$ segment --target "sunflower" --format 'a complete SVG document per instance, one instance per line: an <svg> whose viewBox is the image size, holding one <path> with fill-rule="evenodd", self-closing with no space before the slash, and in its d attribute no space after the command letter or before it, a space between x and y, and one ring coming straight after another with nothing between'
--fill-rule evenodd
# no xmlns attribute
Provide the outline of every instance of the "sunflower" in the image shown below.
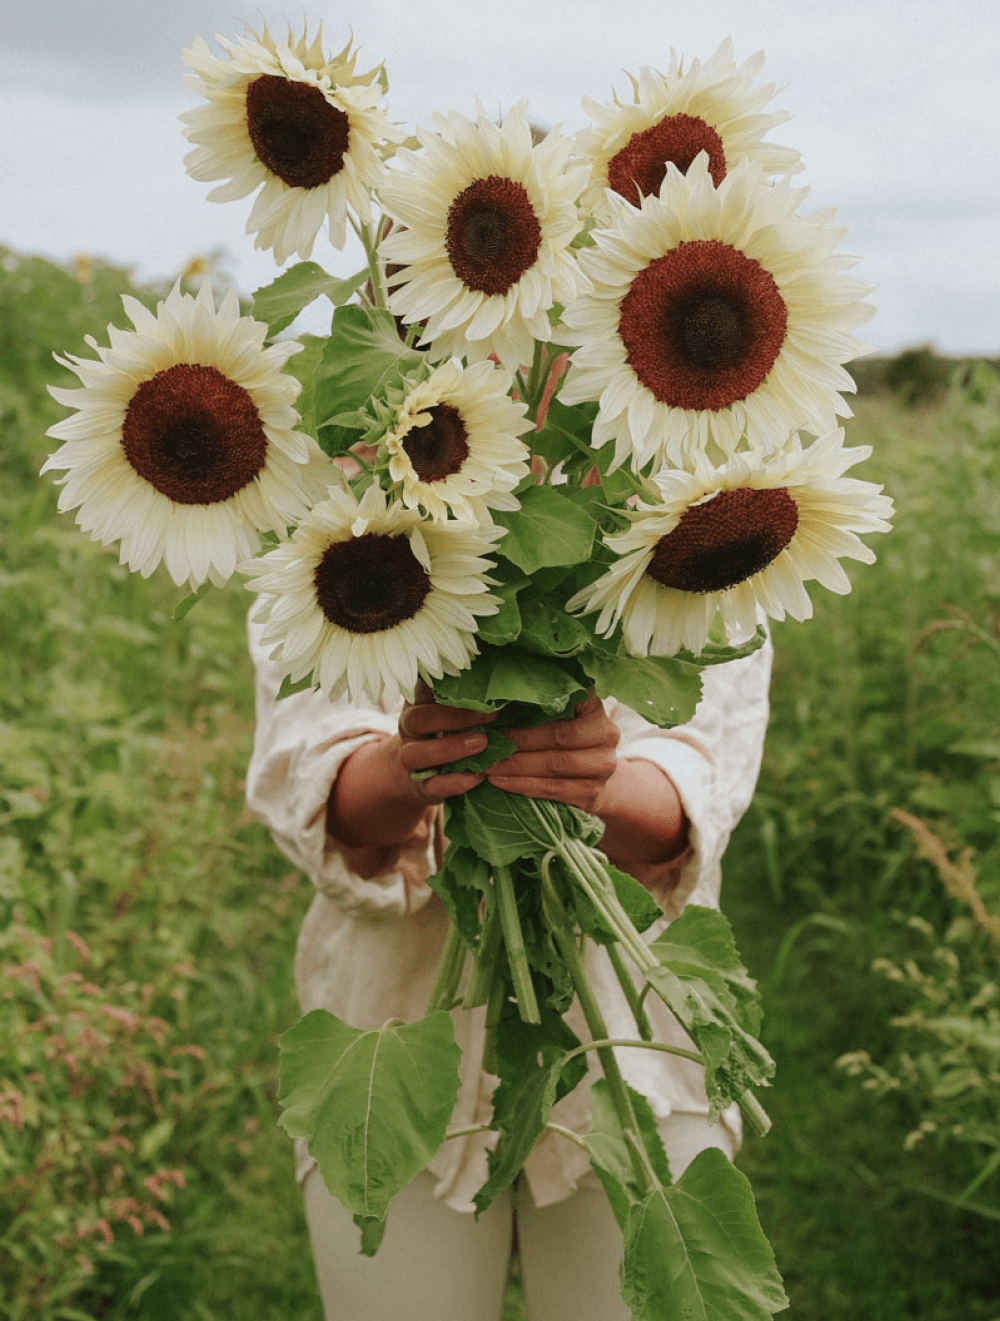
<svg viewBox="0 0 1000 1321"><path fill-rule="evenodd" d="M189 175L200 181L229 180L209 193L211 201L229 201L245 197L261 187L245 227L259 249L273 249L276 261L283 264L294 253L308 259L318 232L326 221L331 244L338 249L345 245L348 209L364 224L372 221L371 192L384 178L383 148L404 138L380 108L383 92L380 67L357 75L350 41L340 53L329 58L323 53L321 29L310 45L306 34L277 43L264 26L260 36L251 30L235 43L217 38L229 58L216 59L200 36L181 56L192 72L184 81L209 103L181 114L185 136L196 145L184 158Z"/></svg>
<svg viewBox="0 0 1000 1321"><path fill-rule="evenodd" d="M300 345L282 342L265 348L266 325L240 315L236 291L229 291L217 309L207 280L196 297L180 293L179 281L155 315L132 297L122 299L135 331L109 328L110 348L95 347L100 359L60 359L83 381L83 389L50 388L56 400L78 411L53 427L48 434L65 442L41 470L62 470L59 510L78 509L78 525L104 545L121 540L120 561L147 578L162 560L176 584L225 583L240 562L260 549L259 531L287 532L335 477L335 470L312 440L295 431L299 418L293 406L301 386L281 369Z"/></svg>
<svg viewBox="0 0 1000 1321"><path fill-rule="evenodd" d="M580 201L586 211L603 213L605 190L609 188L637 206L645 196L658 195L669 160L684 174L701 150L708 153L710 175L717 186L729 170L743 158L758 162L766 176L788 175L803 168L797 151L761 141L767 131L790 118L785 112L763 112L776 93L776 85L753 86L765 58L760 51L738 68L734 61L732 43L728 38L704 65L695 59L686 72L673 51L666 74L644 67L637 79L631 76L633 102L622 102L616 94L611 105L584 98L583 106L594 122L575 136L575 155L590 166L590 182Z"/></svg>
<svg viewBox="0 0 1000 1321"><path fill-rule="evenodd" d="M273 645L271 656L295 682L309 674L332 700L346 692L357 702L366 692L374 703L396 704L401 694L411 699L419 677L430 680L465 669L476 652L477 616L496 614L500 600L489 592L489 554L503 529L458 523L431 523L397 501L388 504L381 488L373 484L358 503L351 491L331 490L284 543L241 568L251 590L261 594L255 617L264 624L263 643Z"/></svg>
<svg viewBox="0 0 1000 1321"><path fill-rule="evenodd" d="M759 609L773 618L809 619L813 609L803 584L813 578L835 593L848 593L851 585L839 561L842 556L869 563L876 557L856 534L888 530L893 504L875 484L841 475L871 453L870 447L845 448L843 431L839 429L803 448L795 436L784 451L765 456L755 452L737 454L716 470L701 460L693 472L665 469L650 480L658 501L638 503L627 531L607 538L607 545L619 558L601 578L571 598L567 607L573 612L601 611L596 628L609 635L621 619L626 647L632 655L671 655L683 647L696 654L703 650L715 612L720 611L730 636L753 634Z"/></svg>
<svg viewBox="0 0 1000 1321"><path fill-rule="evenodd" d="M491 523L489 509L514 511L521 506L512 491L529 472L530 451L518 437L531 427L525 404L510 399L511 376L487 361L464 368L458 359L450 359L412 387L394 412L383 442L389 455L389 478L399 487L403 505L420 509L437 522L451 515L465 522Z"/></svg>
<svg viewBox="0 0 1000 1321"><path fill-rule="evenodd" d="M682 465L711 441L731 455L745 434L751 446L769 449L775 438L803 428L818 436L836 427L836 415L851 416L840 392L856 388L842 364L866 347L850 333L875 311L861 300L869 288L843 272L854 261L833 251L843 232L830 225L830 212L801 216L796 209L805 194L785 181L768 184L758 163L743 161L715 187L706 154L699 155L685 176L671 163L658 196L646 197L638 209L614 193L607 194L614 224L592 232L597 246L581 251L580 260L592 285L563 315L578 346L560 396L563 402L601 401L591 440L597 448L614 437L617 463L630 456L637 470L653 459Z"/></svg>
<svg viewBox="0 0 1000 1321"><path fill-rule="evenodd" d="M391 171L379 192L384 209L399 226L381 243L387 261L402 268L389 275L391 310L408 323L426 321L421 345L433 345L439 356L464 356L475 362L495 353L500 363L511 372L532 361L535 341L550 340L549 308L572 298L579 289L579 272L569 245L580 228L575 202L587 176L585 167L567 167L570 142L554 130L534 146L525 102L521 102L496 125L480 110L475 123L456 113L434 117L440 132L417 131L424 152L401 150L397 156L405 168Z"/></svg>

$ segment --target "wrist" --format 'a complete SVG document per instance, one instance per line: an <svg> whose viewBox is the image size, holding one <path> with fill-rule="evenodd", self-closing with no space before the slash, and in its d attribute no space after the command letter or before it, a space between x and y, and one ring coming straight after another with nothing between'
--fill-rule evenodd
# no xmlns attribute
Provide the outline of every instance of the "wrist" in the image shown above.
<svg viewBox="0 0 1000 1321"><path fill-rule="evenodd" d="M622 758L608 781L603 802L597 814L605 824L605 833L600 846L612 863L627 871L630 866L666 864L681 856L688 844L688 821L676 786L666 773L651 760Z"/></svg>
<svg viewBox="0 0 1000 1321"><path fill-rule="evenodd" d="M420 796L416 786L399 760L400 739L398 735L388 735L364 743L344 760L330 792L327 807L327 832L332 838L349 847L388 847L404 843L428 809L428 804Z"/></svg>

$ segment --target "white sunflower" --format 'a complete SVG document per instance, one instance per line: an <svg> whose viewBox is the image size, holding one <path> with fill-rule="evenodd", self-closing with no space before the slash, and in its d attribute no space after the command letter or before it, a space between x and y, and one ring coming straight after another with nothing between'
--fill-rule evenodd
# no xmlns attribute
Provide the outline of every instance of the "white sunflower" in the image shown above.
<svg viewBox="0 0 1000 1321"><path fill-rule="evenodd" d="M456 522L431 523L397 501L388 504L381 488L373 484L359 502L349 490L331 490L328 498L315 506L286 542L241 568L250 579L248 589L261 594L254 617L264 625L262 642L274 646L270 656L294 682L309 675L333 701L346 691L351 699L395 704L401 696L412 698L419 677L428 681L466 669L476 652L477 617L496 614L500 600L489 592L491 561L486 559L504 530Z"/></svg>
<svg viewBox="0 0 1000 1321"><path fill-rule="evenodd" d="M717 186L729 170L743 158L758 162L766 176L788 175L803 168L798 151L762 141L765 134L791 117L785 112L764 112L777 91L775 84L753 85L764 63L764 52L759 52L737 67L730 38L704 64L695 59L686 70L672 49L667 73L643 67L637 79L631 76L633 99L605 104L585 97L582 103L594 124L575 136L575 155L590 166L590 182L580 201L584 209L599 215L605 212L605 191L610 188L637 206L645 196L658 195L669 160L684 174L701 150L708 153L710 175Z"/></svg>
<svg viewBox="0 0 1000 1321"><path fill-rule="evenodd" d="M396 158L404 168L391 170L379 193L384 209L398 226L380 245L386 261L402 268L389 273L391 311L408 323L426 321L421 345L433 345L439 356L463 356L474 362L493 354L511 372L532 361L534 342L550 340L549 309L574 297L580 286L579 272L570 244L580 227L575 201L586 180L586 167L567 167L570 142L554 130L534 145L525 102L520 102L495 125L480 109L475 123L456 113L433 116L439 132L417 131L424 151L401 150Z"/></svg>
<svg viewBox="0 0 1000 1321"><path fill-rule="evenodd" d="M412 386L396 412L383 439L389 458L388 469L391 480L398 486L404 506L422 509L434 521L444 521L450 514L465 522L491 523L490 509L513 511L521 506L513 491L530 470L530 450L518 437L531 427L526 405L511 398L512 376L487 360L465 368L454 357L432 371L428 378Z"/></svg>
<svg viewBox="0 0 1000 1321"><path fill-rule="evenodd" d="M819 436L836 427L836 417L852 415L840 392L856 388L842 364L866 347L851 332L871 317L874 307L861 301L870 288L844 272L855 260L833 252L844 231L831 225L829 211L802 216L796 210L806 191L793 189L787 179L769 184L756 162L738 163L716 188L703 153L684 176L670 163L658 196L646 197L638 209L613 192L607 195L614 223L592 232L596 243L579 257L592 286L563 313L577 347L559 398L567 404L598 399L600 406L592 437L595 448L614 438L616 465L629 456L637 470L651 460L683 465L713 441L725 455L734 453L744 434L753 447L772 449L775 440L801 428Z"/></svg>
<svg viewBox="0 0 1000 1321"><path fill-rule="evenodd" d="M683 648L697 654L703 649L717 609L731 637L753 634L759 609L774 619L809 619L813 609L803 584L814 579L833 592L848 593L851 584L838 560L844 557L871 564L875 556L856 534L888 531L893 505L879 485L841 475L871 453L870 447L844 448L844 432L840 428L803 449L796 436L782 453L739 453L716 470L701 460L693 472L665 469L650 480L658 501L637 503L629 529L605 540L619 558L603 576L568 601L569 610L585 613L600 610L596 631L610 635L621 619L626 648L633 655L670 655Z"/></svg>
<svg viewBox="0 0 1000 1321"><path fill-rule="evenodd" d="M359 75L355 70L357 52L351 53L351 41L334 57L323 54L321 28L310 45L306 34L277 43L264 26L260 35L250 30L234 43L217 36L227 58L215 58L201 37L181 56L192 72L184 81L209 103L181 114L185 136L196 145L184 158L189 175L200 181L228 180L208 194L210 201L240 200L260 188L245 228L260 249L273 249L276 262L283 263L294 253L308 259L319 231L326 222L332 246L343 248L349 210L364 224L372 221L371 193L384 178L383 150L404 137L382 110L381 66Z"/></svg>
<svg viewBox="0 0 1000 1321"><path fill-rule="evenodd" d="M300 345L284 342L264 347L267 326L240 314L236 291L230 291L216 308L208 280L195 297L180 292L179 282L154 314L132 297L122 298L134 332L109 326L110 349L88 338L99 359L59 359L83 381L83 389L50 388L55 399L77 411L47 433L66 442L46 462L42 471L62 471L59 510L78 510L77 522L93 539L107 545L120 540L120 561L147 578L162 560L176 584L225 583L240 562L259 550L261 530L284 534L336 478L333 466L312 440L296 431L299 383L281 369Z"/></svg>

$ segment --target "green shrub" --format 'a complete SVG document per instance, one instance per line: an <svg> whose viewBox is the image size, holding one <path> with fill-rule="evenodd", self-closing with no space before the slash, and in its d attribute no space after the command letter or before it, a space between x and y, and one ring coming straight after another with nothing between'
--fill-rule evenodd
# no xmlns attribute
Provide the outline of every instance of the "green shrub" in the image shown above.
<svg viewBox="0 0 1000 1321"><path fill-rule="evenodd" d="M952 364L940 356L928 345L902 351L886 364L883 373L884 384L907 408L915 408L938 399L947 388L952 370Z"/></svg>
<svg viewBox="0 0 1000 1321"><path fill-rule="evenodd" d="M912 1111L912 1126L902 1140L907 1151L929 1142L942 1151L952 1182L950 1189L930 1191L976 1213L1000 1220L1000 957L1000 916L989 911L979 895L969 848L952 862L941 840L918 819L900 811L895 817L913 833L922 856L930 862L947 892L963 907L941 932L920 916L897 917L899 927L892 945L893 955L877 957L872 967L897 988L900 1011L890 1021L898 1031L895 1051L876 1062L866 1050L847 1052L836 1062L878 1098L894 1092L905 1097Z"/></svg>
<svg viewBox="0 0 1000 1321"><path fill-rule="evenodd" d="M292 972L295 939L309 892L244 808L242 779L252 743L252 673L245 645L246 594L238 586L217 593L178 625L171 618L181 592L162 575L143 582L56 512L56 487L38 472L53 443L44 432L64 411L46 394L46 383L77 384L51 359L52 350L86 353L85 334L105 339L107 322L124 323L119 293L132 291L126 273L99 266L86 284L49 263L5 254L0 260L0 524L0 949L0 1316L7 1321L47 1321L75 1317L273 1321L318 1316L319 1307L290 1145L276 1125L277 1035L297 1017Z"/></svg>

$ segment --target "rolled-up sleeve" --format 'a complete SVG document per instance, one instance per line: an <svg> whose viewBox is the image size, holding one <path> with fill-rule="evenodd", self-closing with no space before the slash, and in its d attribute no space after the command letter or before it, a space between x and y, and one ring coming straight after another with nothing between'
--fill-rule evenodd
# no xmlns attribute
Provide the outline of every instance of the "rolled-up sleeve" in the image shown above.
<svg viewBox="0 0 1000 1321"><path fill-rule="evenodd" d="M270 831L279 847L294 865L301 869L321 893L345 911L401 915L423 905L432 893L423 882L436 868L435 826L430 813L398 849L386 850L382 865L374 874L363 874L352 866L354 852L331 839L327 831L327 802L341 765L363 743L396 733L398 714L341 700L333 703L316 689L278 699L282 673L260 646L259 631L251 621L249 628L250 651L255 665L256 726L253 751L247 773L246 796L249 809Z"/></svg>
<svg viewBox="0 0 1000 1321"><path fill-rule="evenodd" d="M622 733L618 756L649 760L663 770L677 789L689 826L687 851L672 862L632 870L657 898L669 918L677 917L689 901L717 908L721 885L721 860L731 834L752 800L760 767L769 712L769 689L773 652L769 637L764 646L747 658L704 669L702 698L691 721L665 732L628 709L620 708L614 713Z"/></svg>

